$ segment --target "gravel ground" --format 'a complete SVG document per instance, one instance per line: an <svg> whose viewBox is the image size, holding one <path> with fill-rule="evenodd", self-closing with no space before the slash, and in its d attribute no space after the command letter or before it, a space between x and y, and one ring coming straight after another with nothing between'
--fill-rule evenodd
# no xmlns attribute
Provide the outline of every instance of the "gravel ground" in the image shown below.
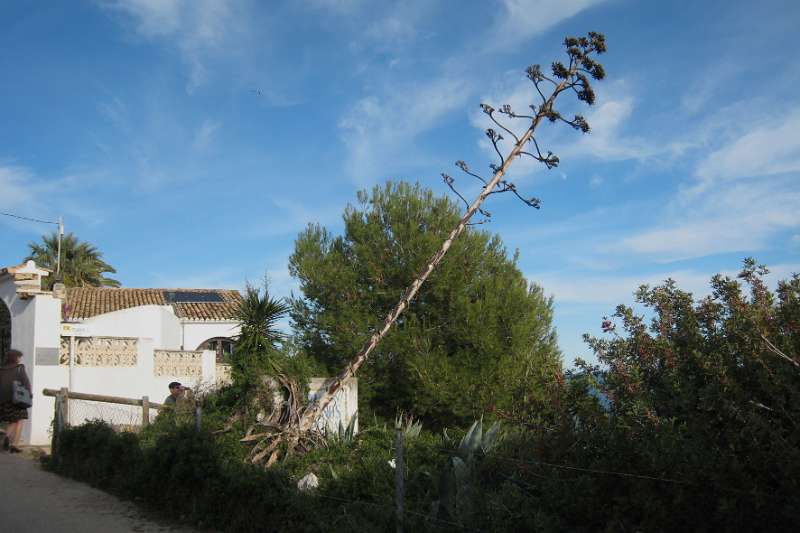
<svg viewBox="0 0 800 533"><path fill-rule="evenodd" d="M42 470L38 462L29 457L0 452L0 531L19 533L29 533L50 532L54 533L163 532L190 533L197 530L155 521L131 502L122 501L102 491Z"/></svg>

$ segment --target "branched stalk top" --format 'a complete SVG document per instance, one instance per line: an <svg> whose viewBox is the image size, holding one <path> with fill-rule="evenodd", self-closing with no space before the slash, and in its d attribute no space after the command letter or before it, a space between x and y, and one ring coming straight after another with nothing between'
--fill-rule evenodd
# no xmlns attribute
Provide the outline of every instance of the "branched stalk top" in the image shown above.
<svg viewBox="0 0 800 533"><path fill-rule="evenodd" d="M496 126L484 131L499 159L489 165L495 176L507 165L509 158L526 156L535 159L550 169L557 167L561 160L550 151L543 150L533 131L543 118L553 122L560 121L585 134L590 132L590 125L582 115L575 115L571 118L566 118L554 106L555 99L564 91L573 91L579 100L593 106L596 98L589 78L601 81L605 76L605 69L592 57L606 52L606 44L603 34L590 32L584 37L566 37L564 43L568 60L567 65L557 60L551 64L551 75L546 75L539 64L530 65L526 70L527 77L533 84L541 100L540 105L533 104L523 113L514 110L510 104L504 104L497 109L486 103L479 104L482 110ZM491 188L488 194L510 192L528 206L539 209L542 201L536 197L528 198L520 194L515 184L506 179L501 179ZM455 164L462 172L480 181L484 190L489 186L491 180L470 169L464 161L459 160ZM445 183L468 208L469 203L455 187L456 179L443 172L442 177ZM515 134L508 120L528 122L528 131L522 136ZM516 145L507 156L503 156L502 143L512 139ZM491 214L479 207L483 220L469 224L481 224L489 221ZM552 89L546 97L547 88Z"/></svg>

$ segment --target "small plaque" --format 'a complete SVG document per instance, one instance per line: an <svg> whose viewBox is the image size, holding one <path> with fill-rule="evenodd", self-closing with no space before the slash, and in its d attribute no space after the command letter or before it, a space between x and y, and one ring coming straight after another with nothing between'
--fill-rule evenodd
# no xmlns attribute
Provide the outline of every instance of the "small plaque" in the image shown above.
<svg viewBox="0 0 800 533"><path fill-rule="evenodd" d="M35 364L45 366L59 366L59 348L45 348L37 347L35 351Z"/></svg>

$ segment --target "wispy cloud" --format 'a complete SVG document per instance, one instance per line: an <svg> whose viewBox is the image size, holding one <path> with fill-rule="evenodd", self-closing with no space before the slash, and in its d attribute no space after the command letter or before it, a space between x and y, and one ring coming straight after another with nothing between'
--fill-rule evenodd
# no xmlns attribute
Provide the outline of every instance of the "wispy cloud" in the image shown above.
<svg viewBox="0 0 800 533"><path fill-rule="evenodd" d="M31 216L41 207L36 196L36 189L32 183L33 177L31 173L26 169L22 167L12 166L0 166L0 210L9 211L15 208L24 208L31 211Z"/></svg>
<svg viewBox="0 0 800 533"><path fill-rule="evenodd" d="M731 142L711 153L698 165L695 174L700 182L692 190L697 193L706 190L718 182L753 176L759 176L800 171L800 109L795 109L780 119L772 119L754 127Z"/></svg>
<svg viewBox="0 0 800 533"><path fill-rule="evenodd" d="M82 192L93 186L93 177L69 175L53 178L43 178L28 168L22 166L4 165L0 164L0 210L22 216L55 222L59 216L88 223L98 222L102 217L97 207L88 202ZM54 226L21 221L10 217L0 217L0 224L14 225L16 228L34 233L44 233L52 230Z"/></svg>
<svg viewBox="0 0 800 533"><path fill-rule="evenodd" d="M270 202L274 209L274 220L269 223L261 223L256 227L254 227L247 233L255 237L262 237L283 236L296 234L304 229L309 224L317 224L328 227L335 223L340 219L344 206L328 203L324 205L312 205L309 199L298 201L283 197L270 199Z"/></svg>
<svg viewBox="0 0 800 533"><path fill-rule="evenodd" d="M617 275L613 274L576 276L568 274L549 272L531 273L527 277L543 287L546 294L552 294L558 303L602 304L613 306L620 303L632 302L635 291L642 285L656 286L668 279L674 279L680 289L692 293L696 299L710 294L710 281L713 275L719 273L735 278L738 272L734 270L714 271L705 272L692 269L682 269L680 270L670 270L648 275ZM800 272L800 263L785 263L769 266L770 273L766 278L767 283L774 288L779 280L786 279L794 273Z"/></svg>
<svg viewBox="0 0 800 533"><path fill-rule="evenodd" d="M753 124L750 120L716 123L715 118L709 119L710 125L700 127L699 132L712 126L723 141L697 161L693 175L680 186L672 199L667 202L659 224L622 239L620 249L648 255L658 261L673 261L722 253L758 251L770 247L781 234L800 226L800 180L800 110L795 109L782 117L746 129L742 124Z"/></svg>
<svg viewBox="0 0 800 533"><path fill-rule="evenodd" d="M591 126L589 134L582 134L561 123L551 124L543 122L537 131L537 138L543 151L551 150L563 160L577 161L587 159L606 162L621 161L645 161L653 158L681 153L688 147L688 143L677 140L650 139L630 132L630 125L637 110L637 100L625 80L620 80L609 86L598 86L595 90L598 95L598 104L593 107L581 106L570 100L571 93L565 94L556 107L568 118L573 112L583 115ZM520 74L515 73L508 76L491 92L480 100L496 107L507 104L520 114L531 111L528 106L541 104L541 99L530 81ZM521 179L546 168L538 162L528 157L514 163L509 174L512 178ZM470 114L471 123L482 131L490 127L498 129L485 114L478 110ZM498 116L502 123L520 135L529 124L526 120L510 120ZM488 157L497 158L493 148L482 134L478 143Z"/></svg>
<svg viewBox="0 0 800 533"><path fill-rule="evenodd" d="M658 261L672 261L729 252L757 251L766 247L779 232L800 226L800 191L797 175L777 179L765 179L732 185L721 185L710 191L689 201L675 202L670 210L670 223L622 239L622 249L653 256Z"/></svg>
<svg viewBox="0 0 800 533"><path fill-rule="evenodd" d="M500 0L502 9L492 29L490 41L492 47L497 48L509 47L521 43L588 8L603 2L603 0L573 0L566 2L559 0Z"/></svg>
<svg viewBox="0 0 800 533"><path fill-rule="evenodd" d="M427 83L413 84L403 87L396 87L380 96L372 95L359 99L339 122L342 139L349 151L347 165L349 173L357 183L367 183L384 178L400 155L414 149L415 137L432 128L448 113L463 106L470 91L470 85L460 77L443 77Z"/></svg>
<svg viewBox="0 0 800 533"><path fill-rule="evenodd" d="M208 68L209 59L223 52L247 27L247 17L243 15L243 4L236 0L109 0L99 2L104 7L113 12L120 13L134 24L136 33L147 39L163 39L173 44L178 50L189 69L189 81L186 89L191 91L205 83L209 75Z"/></svg>
<svg viewBox="0 0 800 533"><path fill-rule="evenodd" d="M202 151L206 150L212 142L216 132L220 128L220 123L209 119L205 119L195 133L192 144L195 150Z"/></svg>
<svg viewBox="0 0 800 533"><path fill-rule="evenodd" d="M739 58L730 58L716 66L704 68L704 75L694 79L681 99L681 106L688 114L694 114L712 107L708 105L719 91L723 87L742 73L744 69L741 63L735 60Z"/></svg>

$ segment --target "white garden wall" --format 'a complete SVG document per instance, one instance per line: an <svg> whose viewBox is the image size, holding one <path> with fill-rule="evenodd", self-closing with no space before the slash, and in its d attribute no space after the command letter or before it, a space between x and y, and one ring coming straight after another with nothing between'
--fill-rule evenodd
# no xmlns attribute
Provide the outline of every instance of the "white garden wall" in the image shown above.
<svg viewBox="0 0 800 533"><path fill-rule="evenodd" d="M102 314L83 320L62 321L62 300L40 289L40 278L48 273L29 263L0 271L0 299L9 310L11 317L11 346L24 354L23 360L33 387L33 403L22 437L23 443L41 445L50 444L55 398L42 395L42 390L67 388L76 392L133 398L148 397L153 403L162 403L168 394L168 383L177 381L196 390L213 387L217 380L216 352L196 350L204 341L219 337L236 337L240 328L232 321L191 321L178 319L170 305L144 305ZM357 380L348 380L325 411L319 428L335 432L341 425L345 427L357 416ZM112 410L107 403L102 407L89 402L70 401L69 423L78 424ZM326 378L312 378L310 385L310 399L314 400ZM141 419L140 408L129 408L126 413Z"/></svg>

